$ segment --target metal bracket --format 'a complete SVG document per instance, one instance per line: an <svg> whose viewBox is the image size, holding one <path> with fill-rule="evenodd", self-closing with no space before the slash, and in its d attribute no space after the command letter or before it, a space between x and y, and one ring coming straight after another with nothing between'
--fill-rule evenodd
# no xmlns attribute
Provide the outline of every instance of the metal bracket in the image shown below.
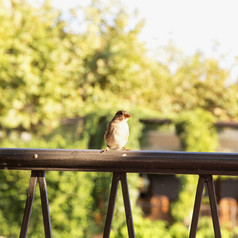
<svg viewBox="0 0 238 238"><path fill-rule="evenodd" d="M123 195L124 205L126 216L127 225L129 238L135 238L135 235L133 221L132 212L130 203L130 199L128 186L127 177L126 173L122 173L116 172L113 175L112 181L111 190L108 207L105 225L104 230L103 238L109 238L110 236L111 228L113 217L117 194L119 181L121 181Z"/></svg>
<svg viewBox="0 0 238 238"><path fill-rule="evenodd" d="M213 223L215 238L221 238L221 234L219 220L217 205L215 191L214 183L212 175L200 175L199 178L197 188L196 196L194 206L192 221L191 225L189 238L195 238L196 236L199 214L201 203L203 192L204 186L206 182L207 185L208 193L209 195L210 205Z"/></svg>
<svg viewBox="0 0 238 238"><path fill-rule="evenodd" d="M39 179L39 185L41 197L42 210L44 225L45 233L45 237L48 238L52 238L51 225L50 219L49 208L47 190L45 175L45 171L32 171L31 174L30 182L28 192L25 208L20 234L19 238L26 238L28 228L30 220L33 202L35 194L36 185L37 183L37 179Z"/></svg>

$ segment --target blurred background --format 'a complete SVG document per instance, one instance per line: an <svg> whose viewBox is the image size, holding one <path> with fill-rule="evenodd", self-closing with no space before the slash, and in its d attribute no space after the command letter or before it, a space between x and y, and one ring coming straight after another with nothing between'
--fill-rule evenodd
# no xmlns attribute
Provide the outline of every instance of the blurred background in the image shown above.
<svg viewBox="0 0 238 238"><path fill-rule="evenodd" d="M95 0L85 1L67 0L69 1L0 0L0 147L29 148L47 148L100 149L106 146L103 137L106 126L118 109L127 110L132 116L128 122L130 127L130 135L127 147L133 150L147 150L216 152L238 152L238 36L235 32L238 15L235 11L237 3L233 0L207 1L184 0L152 1L124 1ZM129 174L129 182L136 237L168 237L179 238L188 236L197 182L197 176L179 175L147 175ZM46 172L53 237L97 238L102 236L110 188L111 174L103 173ZM19 235L29 181L30 172L0 171L0 236L12 238ZM216 177L216 187L223 237L238 237L238 214L237 210L238 190L238 181L236 177L223 177ZM39 194L37 190L28 233L29 237L39 238L44 236ZM205 190L197 237L213 237L213 232L207 194ZM119 192L111 237L127 237L127 231L122 198Z"/></svg>

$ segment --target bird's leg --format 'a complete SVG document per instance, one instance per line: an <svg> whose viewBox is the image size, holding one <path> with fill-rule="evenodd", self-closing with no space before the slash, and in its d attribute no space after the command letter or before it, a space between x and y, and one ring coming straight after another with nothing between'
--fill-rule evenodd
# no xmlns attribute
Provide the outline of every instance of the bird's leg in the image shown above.
<svg viewBox="0 0 238 238"><path fill-rule="evenodd" d="M101 150L100 154L101 153L102 153L106 151L109 151L111 149L107 146L105 149Z"/></svg>
<svg viewBox="0 0 238 238"><path fill-rule="evenodd" d="M130 149L125 148L127 147L122 147L122 150L130 151Z"/></svg>

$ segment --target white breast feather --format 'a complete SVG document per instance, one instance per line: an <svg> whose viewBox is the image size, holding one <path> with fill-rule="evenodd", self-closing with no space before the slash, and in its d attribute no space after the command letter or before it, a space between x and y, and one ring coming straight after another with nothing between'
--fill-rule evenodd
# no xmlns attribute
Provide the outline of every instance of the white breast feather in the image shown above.
<svg viewBox="0 0 238 238"><path fill-rule="evenodd" d="M115 128L114 135L114 139L110 145L112 149L120 149L125 146L128 140L129 131L129 127L127 123L127 120L123 120L122 122L118 123L117 127Z"/></svg>

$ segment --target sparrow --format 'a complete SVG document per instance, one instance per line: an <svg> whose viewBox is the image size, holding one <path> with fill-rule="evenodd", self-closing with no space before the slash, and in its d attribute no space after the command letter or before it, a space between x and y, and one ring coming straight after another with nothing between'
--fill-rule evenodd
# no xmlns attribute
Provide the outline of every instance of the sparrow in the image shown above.
<svg viewBox="0 0 238 238"><path fill-rule="evenodd" d="M106 129L104 136L105 142L106 140L107 147L101 151L101 153L105 151L107 151L111 149L114 150L126 149L125 146L128 140L129 134L129 127L127 122L130 117L131 117L129 113L127 111L121 110L115 114L113 118L107 126Z"/></svg>

